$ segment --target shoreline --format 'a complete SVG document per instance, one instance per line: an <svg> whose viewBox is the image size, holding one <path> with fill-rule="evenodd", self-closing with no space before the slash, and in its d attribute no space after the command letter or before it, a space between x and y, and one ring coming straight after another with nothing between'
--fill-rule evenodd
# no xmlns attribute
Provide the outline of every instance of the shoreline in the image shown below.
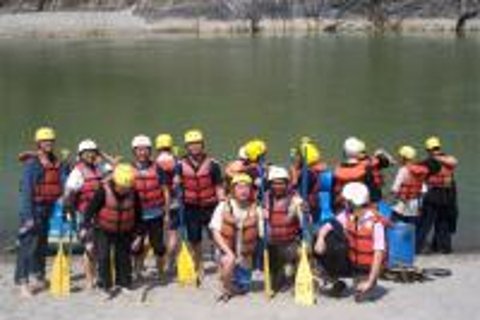
<svg viewBox="0 0 480 320"><path fill-rule="evenodd" d="M70 319L73 313L80 319L114 318L118 320L135 319L151 319L159 316L170 319L183 319L193 314L200 320L223 318L235 320L256 319L263 317L279 319L317 319L321 317L349 319L358 319L359 312L364 317L372 320L391 319L439 319L443 318L458 319L474 319L478 317L478 308L477 295L480 288L480 277L477 271L480 266L480 254L455 255L420 256L416 264L423 268L439 268L451 270L452 275L447 277L436 277L430 281L405 284L382 280L378 284L384 293L378 301L359 304L355 303L352 297L337 299L321 295L317 296L317 304L312 307L302 307L295 304L292 292L280 293L270 301L266 301L262 290L242 296L236 297L226 304L214 302L218 292L218 283L217 274L207 274L204 282L200 288L181 288L175 283L150 287L147 283L135 289L127 295L121 295L111 300L105 301L99 292L82 289L83 281L79 269L80 261L74 260L73 287L77 289L68 297L61 299L53 299L48 292L43 292L31 299L20 299L12 282L13 262L0 259L0 297L3 301L0 307L0 314L8 314L10 318L23 319L35 314L35 319ZM142 296L149 287L147 298L142 303ZM148 261L149 270L152 271L154 261ZM212 266L209 261L207 267Z"/></svg>
<svg viewBox="0 0 480 320"><path fill-rule="evenodd" d="M11 13L7 12L0 13L0 39L17 38L112 38L153 37L163 35L230 36L251 35L250 22L246 20L214 20L190 18L164 18L151 21L139 15L135 14L133 9L116 11L68 11ZM304 18L300 19L279 20L263 19L259 22L259 36L294 34L368 34L375 33L372 23L364 18L343 19L339 20L327 19L312 19ZM440 18L430 18L426 19L410 18L398 22L392 21L385 27L385 33L389 34L450 35L455 36L456 19ZM480 33L480 18L469 20L465 27L465 33L474 34Z"/></svg>

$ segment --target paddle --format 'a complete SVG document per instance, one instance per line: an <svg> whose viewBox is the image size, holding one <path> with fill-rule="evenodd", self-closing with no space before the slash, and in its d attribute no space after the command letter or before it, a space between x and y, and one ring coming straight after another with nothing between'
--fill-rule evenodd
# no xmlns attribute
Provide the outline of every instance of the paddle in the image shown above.
<svg viewBox="0 0 480 320"><path fill-rule="evenodd" d="M182 188L178 184L176 193L179 200L179 206L178 210L179 218L180 242L180 249L177 258L177 279L178 283L182 286L198 286L198 278L193 257L192 256L187 244L187 232L184 219L184 206L182 198ZM178 163L175 171L178 172L179 168L179 164Z"/></svg>
<svg viewBox="0 0 480 320"><path fill-rule="evenodd" d="M63 220L60 225L60 230L59 245L57 253L53 263L50 280L50 293L55 297L64 297L70 295L70 262L65 253L63 241ZM62 205L60 201L56 201L54 209L54 215L62 212Z"/></svg>
<svg viewBox="0 0 480 320"><path fill-rule="evenodd" d="M268 219L265 215L263 218L263 224L264 234L262 242L263 252L264 283L264 292L267 300L270 300L273 295L272 287L271 283L270 260L269 252L268 247ZM259 159L259 166L258 171L260 179L260 183L259 196L260 206L262 209L264 204L265 188L265 160L264 155L261 155Z"/></svg>
<svg viewBox="0 0 480 320"><path fill-rule="evenodd" d="M306 212L303 212L302 217L302 244L300 252L300 260L295 278L295 288L294 292L295 298L295 303L306 306L311 306L315 304L314 289L314 281L308 257L308 252L307 248L309 243L308 224L307 216ZM306 156L307 148L304 148L304 152L302 162L301 187L301 195L305 202L306 201L308 192L307 187L307 165L305 160Z"/></svg>

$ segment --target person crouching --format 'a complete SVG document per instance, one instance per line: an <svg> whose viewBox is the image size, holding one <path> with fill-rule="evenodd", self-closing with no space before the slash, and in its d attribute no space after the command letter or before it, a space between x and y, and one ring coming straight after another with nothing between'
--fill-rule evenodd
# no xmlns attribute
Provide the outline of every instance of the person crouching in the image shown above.
<svg viewBox="0 0 480 320"><path fill-rule="evenodd" d="M273 290L277 292L287 290L293 283L293 278L298 258L298 253L300 241L300 235L302 216L302 206L303 202L300 196L296 193L289 190L290 179L288 171L284 167L271 166L268 173L269 190L266 195L266 210L268 214L269 229L268 236L268 248L271 255L270 266Z"/></svg>
<svg viewBox="0 0 480 320"><path fill-rule="evenodd" d="M337 215L335 219L324 224L318 231L314 251L318 258L319 264L328 279L333 280L333 286L330 292L333 296L341 297L346 289L346 284L338 278L342 277L353 277L355 294L357 301L368 297L370 292L376 285L384 264L386 255L385 222L370 201L368 189L364 184L357 182L347 183L341 192L346 205L345 209ZM342 260L342 248L344 256Z"/></svg>
<svg viewBox="0 0 480 320"><path fill-rule="evenodd" d="M219 260L220 278L222 285L222 293L217 300L227 302L239 290L235 285L239 279L234 276L240 273L248 275L252 267L254 250L259 236L262 232L262 209L255 204L251 197L252 183L251 177L246 174L239 174L234 176L231 182L231 193L227 199L219 203L214 212L209 226L212 231L214 241L221 254Z"/></svg>

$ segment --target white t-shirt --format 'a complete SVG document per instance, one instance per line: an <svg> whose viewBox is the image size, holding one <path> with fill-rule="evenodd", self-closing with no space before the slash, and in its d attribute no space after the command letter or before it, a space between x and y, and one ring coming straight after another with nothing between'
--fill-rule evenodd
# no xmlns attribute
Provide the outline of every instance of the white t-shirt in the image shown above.
<svg viewBox="0 0 480 320"><path fill-rule="evenodd" d="M231 207L231 212L236 221L237 227L242 228L244 220L248 217L248 214L251 214L251 206L245 207L241 207L235 199L228 200ZM221 231L223 219L224 212L230 209L226 207L228 205L226 201L221 201L217 206L214 211L211 219L209 224L209 228L213 231ZM264 216L262 208L256 205L255 206L253 212L257 216L258 222L259 235L263 235L263 218Z"/></svg>
<svg viewBox="0 0 480 320"><path fill-rule="evenodd" d="M373 223L373 251L385 251L386 247L385 234L385 228L383 224L379 222ZM374 215L373 211L368 211L360 217L358 223L360 227L368 223L372 223L371 219ZM345 228L347 224L348 215L345 211L341 213L335 218L342 224L342 226Z"/></svg>
<svg viewBox="0 0 480 320"><path fill-rule="evenodd" d="M419 213L419 208L420 204L419 199L412 199L406 202L398 200L393 206L394 211L401 215L408 216L417 216ZM398 171L393 184L391 190L394 194L398 193L402 184L409 180L411 174L406 166L402 166ZM424 183L422 186L422 192L426 192L426 186Z"/></svg>
<svg viewBox="0 0 480 320"><path fill-rule="evenodd" d="M67 180L65 186L65 190L64 194L68 196L72 193L78 192L82 187L84 183L84 178L82 174L81 170L76 167L70 172L70 173L67 178ZM112 167L110 164L106 163L101 163L103 164L98 165L98 167L104 175L108 172L112 171Z"/></svg>

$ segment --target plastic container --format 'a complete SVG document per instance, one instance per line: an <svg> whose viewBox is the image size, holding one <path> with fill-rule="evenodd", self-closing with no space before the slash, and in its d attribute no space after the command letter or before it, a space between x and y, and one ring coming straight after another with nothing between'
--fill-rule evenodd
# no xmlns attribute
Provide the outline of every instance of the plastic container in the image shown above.
<svg viewBox="0 0 480 320"><path fill-rule="evenodd" d="M388 236L388 267L392 268L413 267L415 258L415 227L413 224L401 222L396 222L391 225L387 232Z"/></svg>
<svg viewBox="0 0 480 320"><path fill-rule="evenodd" d="M246 292L250 290L252 281L252 273L251 269L244 267L240 265L236 265L234 271L234 277L233 281L235 286L241 291L242 291Z"/></svg>

